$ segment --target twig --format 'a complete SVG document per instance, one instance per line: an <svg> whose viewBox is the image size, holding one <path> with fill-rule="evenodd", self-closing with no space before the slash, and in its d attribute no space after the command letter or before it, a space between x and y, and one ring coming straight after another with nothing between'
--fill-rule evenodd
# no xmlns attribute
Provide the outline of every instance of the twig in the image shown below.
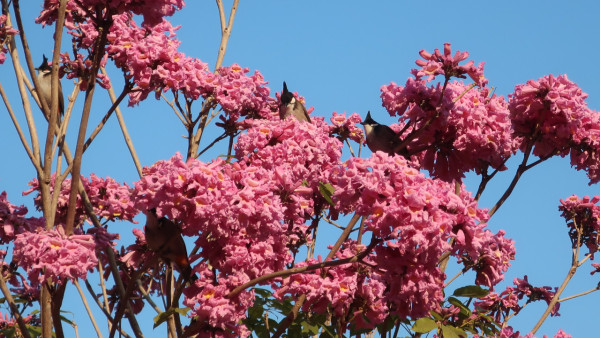
<svg viewBox="0 0 600 338"><path fill-rule="evenodd" d="M577 294L563 298L558 300L559 303L561 303L568 300L583 296L599 290L600 290L600 285L598 285L598 286L594 288Z"/></svg>
<svg viewBox="0 0 600 338"><path fill-rule="evenodd" d="M235 0L232 6L228 23L226 28L224 21L225 18L222 0L216 0L218 9L219 9L222 34L218 55L215 67L215 71L221 67L226 51L229 38L230 37L236 12L239 4L239 0Z"/></svg>
<svg viewBox="0 0 600 338"><path fill-rule="evenodd" d="M65 232L68 236L73 233L77 204L77 197L79 193L79 184L81 180L80 176L84 142L91 109L92 102L96 84L96 79L101 60L104 55L104 51L108 32L108 21L96 22L98 29L98 36L95 42L93 59L84 104L77 140L77 144L73 161L71 189L69 199L65 228ZM101 14L97 13L99 19Z"/></svg>
<svg viewBox="0 0 600 338"><path fill-rule="evenodd" d="M141 293L144 298L152 307L158 314L162 313L162 311L152 299L149 295L149 294L144 288L140 280L138 279L136 282L138 286L138 289Z"/></svg>
<svg viewBox="0 0 600 338"><path fill-rule="evenodd" d="M33 165L37 169L35 170L41 173L42 169L35 157L29 145L17 119L11 106L8 97L7 97L2 85L0 83L0 95L1 95L11 119L12 120L20 139Z"/></svg>
<svg viewBox="0 0 600 338"><path fill-rule="evenodd" d="M511 194L523 173L526 171L527 164L534 142L530 141L526 149L522 162L517 169L514 176L512 181L509 186L505 192L498 201L488 213L491 218L495 213L502 205Z"/></svg>
<svg viewBox="0 0 600 338"><path fill-rule="evenodd" d="M112 100L112 96L111 99L113 102L112 106L109 109L101 121L94 130L86 141L82 148L84 153L90 145L98 134L102 129L112 114L130 90L131 86L132 85L128 84L123 88L123 90L119 96L116 100Z"/></svg>
<svg viewBox="0 0 600 338"><path fill-rule="evenodd" d="M124 331L122 329L118 323L114 323L114 321L110 314L99 301L92 287L87 280L83 281L85 282L86 288L98 306L106 317L109 323L109 326L115 325L117 326L120 333L125 337L129 338L130 336Z"/></svg>
<svg viewBox="0 0 600 338"><path fill-rule="evenodd" d="M77 279L74 279L73 282L77 289L79 293L85 308L92 323L98 337L102 337L102 335L93 315L90 308L86 298L84 295L82 290L79 284Z"/></svg>
<svg viewBox="0 0 600 338"><path fill-rule="evenodd" d="M172 109L176 115L180 120L184 126L187 126L190 122L187 118L182 115L176 108L174 104L174 102L169 101L164 94L161 93L161 96L164 100Z"/></svg>
<svg viewBox="0 0 600 338"><path fill-rule="evenodd" d="M356 157L354 152L349 141L348 140L347 138L346 140L345 140L347 144L351 154L352 154L352 157Z"/></svg>
<svg viewBox="0 0 600 338"><path fill-rule="evenodd" d="M116 106L115 111L119 124L125 140L127 146L131 155L135 166L137 171L140 178L142 177L142 168L141 163L138 157L133 144L120 109L119 106ZM111 86L108 90L109 95L113 103L117 101L117 99L113 88ZM108 75L104 67L101 67L101 71L104 75Z"/></svg>
<svg viewBox="0 0 600 338"><path fill-rule="evenodd" d="M572 263L566 276L563 282L549 303L547 308L531 331L531 334L535 334L536 332L541 326L559 300L560 296L576 272L578 267L579 252L580 248L581 240L582 226L577 224L574 218L572 220L577 231L577 239L574 247L572 251Z"/></svg>
<svg viewBox="0 0 600 338"><path fill-rule="evenodd" d="M13 317L16 318L19 327L22 335L26 338L30 338L29 332L26 324L20 313L10 292L5 281L4 277L2 273L0 273L0 288L6 300L7 301Z"/></svg>
<svg viewBox="0 0 600 338"><path fill-rule="evenodd" d="M106 287L103 276L104 276L103 266L102 262L101 257L98 257L98 273L101 278L99 278L101 287L104 304L100 307L104 309L108 315L111 311L109 303L107 294ZM113 323L109 321L108 326L109 332ZM98 299L95 296L94 299ZM87 284L87 279L86 282ZM90 288L91 290L91 285Z"/></svg>

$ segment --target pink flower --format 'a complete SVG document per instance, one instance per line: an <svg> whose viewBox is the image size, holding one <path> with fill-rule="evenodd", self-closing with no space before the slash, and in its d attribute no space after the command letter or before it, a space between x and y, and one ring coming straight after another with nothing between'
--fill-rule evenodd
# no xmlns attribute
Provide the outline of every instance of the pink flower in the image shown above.
<svg viewBox="0 0 600 338"><path fill-rule="evenodd" d="M511 124L507 104L502 96L490 95L490 91L487 87L479 88L471 88L459 82L449 82L443 92L440 85L429 87L421 80L408 79L404 88L393 83L381 87L383 105L391 115L401 114L400 124L397 128L402 131L401 138L407 140L399 153L419 163L421 168L428 170L433 177L449 181L462 178L467 171L474 170L478 173L485 172L490 168L501 170L507 169L504 164L509 157L516 152L518 144L513 138Z"/></svg>
<svg viewBox="0 0 600 338"><path fill-rule="evenodd" d="M97 177L95 174L91 174L89 179L84 177L80 178L82 183L87 192L94 209L95 214L109 221L122 220L133 220L133 217L140 212L134 208L133 203L130 199L131 191L127 184L120 185L110 177L105 179ZM62 184L60 194L58 200L56 222L64 224L66 221L66 217L71 187L71 179L65 179ZM35 191L39 192L34 199L34 203L38 209L41 209L41 194L39 191L39 184L37 179L33 179L30 183L31 189L22 193L27 195ZM87 216L83 206L83 203L78 194L77 201L77 209L76 220L77 224L82 223ZM54 192L54 187L55 173L52 176L50 192Z"/></svg>
<svg viewBox="0 0 600 338"><path fill-rule="evenodd" d="M6 25L7 18L6 15L0 15L0 64L3 64L6 59L5 53L9 50L6 48L7 40L13 36L19 33L18 31L10 26Z"/></svg>
<svg viewBox="0 0 600 338"><path fill-rule="evenodd" d="M507 287L502 293L498 294L491 291L488 295L474 303L477 308L482 310L495 318L496 322L503 322L511 313L518 314L524 305L520 305L518 301L527 296L527 303L540 300L544 300L548 305L554 296L555 292L551 291L551 288L547 286L543 287L534 287L530 284L526 276L522 279L515 278L513 282L517 287ZM560 303L556 303L551 313L551 316L559 316L558 311L560 307Z"/></svg>
<svg viewBox="0 0 600 338"><path fill-rule="evenodd" d="M16 262L27 271L30 281L34 284L41 284L48 278L57 283L61 283L66 279L86 278L88 271L93 271L98 262L96 255L96 243L91 235L76 234L69 236L65 235L61 226L52 230L39 230L35 232L25 232L16 236L13 255Z"/></svg>
<svg viewBox="0 0 600 338"><path fill-rule="evenodd" d="M468 58L469 52L462 52L458 51L452 56L450 43L445 43L443 55L437 48L432 55L424 50L419 53L423 60L417 60L416 65L423 67L418 70L414 68L411 72L417 80L425 76L427 82L431 81L438 75L444 75L447 81L450 77L465 78L466 73L478 86L484 86L488 81L483 74L483 62L476 67L473 61L469 61L467 64L460 66L458 64Z"/></svg>
<svg viewBox="0 0 600 338"><path fill-rule="evenodd" d="M252 304L254 300L254 291L243 291L231 299L226 297L231 290L236 286L241 284L246 281L245 278L240 279L238 274L233 274L227 277L223 276L215 277L213 273L214 270L205 264L201 264L195 268L200 277L192 286L183 290L186 297L184 304L192 309L190 315L195 317L197 322L201 324L197 330L201 334L210 332L211 336L215 331L219 332L218 337L246 337L250 335L246 327L239 322L246 317L246 311Z"/></svg>
<svg viewBox="0 0 600 338"><path fill-rule="evenodd" d="M116 15L127 12L144 16L144 24L151 26L157 24L165 16L172 16L176 10L180 10L185 4L184 0L153 0L149 1L143 0L127 0L107 2L103 0L82 0L78 2L71 0L67 2L66 21L66 27L72 28L84 18L88 18L87 14L80 6L80 4L92 13L102 12L103 9ZM44 8L40 15L35 21L44 25L51 25L56 19L60 0L46 0L44 3Z"/></svg>
<svg viewBox="0 0 600 338"><path fill-rule="evenodd" d="M561 199L559 209L563 213L560 215L566 219L573 248L577 248L577 245L581 246L586 245L590 254L594 257L594 254L598 251L600 227L598 220L600 216L600 205L596 205L600 200L600 196L595 196L591 198L587 196L580 198L576 195L572 195L565 200Z"/></svg>
<svg viewBox="0 0 600 338"><path fill-rule="evenodd" d="M10 203L7 199L7 194L4 190L0 195L0 243L5 244L14 240L16 235L21 233L34 231L39 228L43 228L45 225L45 220L41 218L29 217L30 218L23 217L27 214L28 210L25 206L18 207Z"/></svg>
<svg viewBox="0 0 600 338"><path fill-rule="evenodd" d="M351 114L347 119L345 112L344 114L339 114L333 111L333 115L330 119L333 125L330 128L329 135L336 135L343 143L346 139L350 139L360 144L364 140L363 129L355 124L362 122L362 118L356 113Z"/></svg>
<svg viewBox="0 0 600 338"><path fill-rule="evenodd" d="M586 131L583 127L583 123L591 113L585 102L587 96L576 84L572 82L564 75L556 77L549 75L536 80L530 80L524 85L517 85L513 94L509 95L510 99L509 104L510 116L514 127L515 135L522 138L521 150L525 150L528 138L535 137L533 154L540 157L550 156L554 153L564 156L568 153L573 141L578 142L586 138Z"/></svg>

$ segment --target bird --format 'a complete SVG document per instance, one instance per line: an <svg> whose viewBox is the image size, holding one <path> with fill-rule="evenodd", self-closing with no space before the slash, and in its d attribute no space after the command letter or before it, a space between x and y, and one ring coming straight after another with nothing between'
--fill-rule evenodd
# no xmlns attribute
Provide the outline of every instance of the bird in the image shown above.
<svg viewBox="0 0 600 338"><path fill-rule="evenodd" d="M178 267L185 280L189 280L192 272L187 254L187 250L179 226L165 217L158 218L155 207L146 212L145 236L148 247L159 255L163 260L170 262L174 262Z"/></svg>
<svg viewBox="0 0 600 338"><path fill-rule="evenodd" d="M39 90L39 96L43 97L47 104L51 106L52 102L51 85L51 68L48 64L48 58L43 54L43 61L41 65L35 69L38 71L37 76L38 83L40 87ZM61 82L59 81L59 93L58 95L59 99L58 106L61 117L64 113L64 100Z"/></svg>
<svg viewBox="0 0 600 338"><path fill-rule="evenodd" d="M361 123L365 129L366 143L369 148L373 153L377 151L382 151L390 155L394 155L398 146L401 141L398 134L392 129L389 126L380 124L371 118L370 111L369 111L364 121Z"/></svg>
<svg viewBox="0 0 600 338"><path fill-rule="evenodd" d="M310 118L304 105L295 98L293 94L289 92L285 80L283 83L283 90L280 99L279 111L280 119L282 120L286 119L290 116L294 116L298 121L308 121L310 124L311 122Z"/></svg>

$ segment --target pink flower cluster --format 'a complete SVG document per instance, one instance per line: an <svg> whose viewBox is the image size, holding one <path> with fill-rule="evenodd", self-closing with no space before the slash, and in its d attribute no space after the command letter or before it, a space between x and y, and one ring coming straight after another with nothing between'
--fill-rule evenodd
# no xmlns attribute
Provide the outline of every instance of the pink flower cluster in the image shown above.
<svg viewBox="0 0 600 338"><path fill-rule="evenodd" d="M270 92L269 88L265 86L267 83L259 71L255 71L253 75L248 76L249 68L233 64L232 66L219 68L214 75L210 74L207 80L211 86L211 93L227 115L229 121L236 121L242 116L247 116L255 118L273 119L278 117L271 112L275 110L275 100L269 96Z"/></svg>
<svg viewBox="0 0 600 338"><path fill-rule="evenodd" d="M367 267L358 263L339 265L324 270L320 269L300 274L295 274L283 280L280 287L275 287L274 297L281 299L290 296L306 295L306 300L303 305L302 310L307 313L318 314L330 314L341 320L348 319L341 325L351 325L356 329L371 329L384 321L389 310L386 304L384 296L386 285L380 280L380 276ZM352 241L347 241L341 249L336 254L336 259L342 259L354 256L367 249L365 245L360 245ZM297 263L294 267L301 267L321 262L319 258ZM373 264L373 255L362 260Z"/></svg>
<svg viewBox="0 0 600 338"><path fill-rule="evenodd" d="M436 48L432 54L422 49L419 54L424 60L417 60L416 63L422 69L413 69L411 72L419 81L423 76L427 82L431 81L438 75L444 75L447 80L453 77L462 78L466 78L465 73L479 86L484 86L488 81L483 74L483 62L476 67L471 59L467 64L459 66L459 63L467 59L470 53L466 52L457 51L452 57L451 44L445 42L443 54Z"/></svg>
<svg viewBox="0 0 600 338"><path fill-rule="evenodd" d="M356 125L357 123L361 123L362 119L359 114L353 113L348 117L346 117L346 114L339 114L334 111L330 120L334 126L330 126L329 134L337 136L342 142L348 139L352 140L358 143L363 142L364 136L363 129Z"/></svg>
<svg viewBox="0 0 600 338"><path fill-rule="evenodd" d="M207 297L190 293L191 298L185 301L193 309L192 315L207 316L203 313L213 306L221 305L213 311L225 311L225 307L237 308L245 304L224 297L235 287L263 274L283 269L292 259L286 244L289 240L286 231L287 227L280 223L283 216L280 198L274 194L274 184L267 175L252 177L255 172L241 168L239 164L228 164L221 160L206 164L198 160L183 161L179 154L167 161L160 161L149 168L145 168L143 178L135 183L134 198L139 210L157 209L159 216L165 215L181 225L183 234L197 237L196 243L201 249L199 257L210 262L211 267L218 271L216 278L202 275L213 272L198 265L193 269L201 275L200 280L213 285L211 289L216 292ZM216 316L211 323L212 327L233 327L238 323L238 316ZM253 297L253 293L249 292L240 297ZM144 255L130 257L134 260ZM208 292L209 288L204 285L203 290Z"/></svg>
<svg viewBox="0 0 600 338"><path fill-rule="evenodd" d="M129 105L133 106L146 98L149 93L156 91L157 98L161 91L171 90L182 90L189 99L196 99L200 96L207 97L209 89L207 85L208 65L195 58L188 57L177 51L180 41L175 38L175 31L180 27L173 27L169 21L163 19L160 23L153 26L138 26L129 13L112 17L114 22L107 37L109 44L106 49L107 53L115 62L116 66L122 69L125 73L127 78L137 85L136 90L129 94L130 98ZM89 26L90 35L95 33L95 27Z"/></svg>
<svg viewBox="0 0 600 338"><path fill-rule="evenodd" d="M458 258L458 262L463 264L467 268L473 269L476 273L476 284L492 287L502 281L505 273L511 265L510 261L515 259L515 253L514 241L504 237L505 233L503 230L499 230L497 234L493 234L491 231L484 229L485 224L481 223L465 227L463 223L455 227L456 239L453 249Z"/></svg>
<svg viewBox="0 0 600 338"><path fill-rule="evenodd" d="M127 78L137 85L136 89L130 93L130 106L142 101L152 92L156 92L157 97L166 90L181 91L187 99L192 100L212 95L228 115L229 120L235 122L242 116L270 118L274 99L269 97L269 89L259 71L249 76L249 69L235 64L229 67L220 67L215 74L210 72L206 63L194 58L188 57L177 50L181 42L175 38L175 31L180 27L173 27L169 21L164 20L153 26L138 26L127 13L114 17L114 23L108 36L107 52L118 67L124 70ZM94 26L89 26L90 33L83 36L94 34Z"/></svg>
<svg viewBox="0 0 600 338"><path fill-rule="evenodd" d="M519 331L514 332L512 327L508 326L501 330L498 334L492 337L485 337L488 338L536 338L532 333L527 334L524 336L520 335ZM572 336L568 334L561 329L552 337L554 338L572 338ZM485 338L475 334L474 338ZM542 337L547 338L547 334Z"/></svg>
<svg viewBox="0 0 600 338"><path fill-rule="evenodd" d="M284 206L285 221L293 224L300 225L311 215L318 213L326 207L326 203L320 193L320 184L329 182L328 171L340 164L342 143L338 140L329 136L329 126L321 119L316 118L310 123L304 123L291 119L283 121L256 120L251 123L252 127L239 137L235 146L236 156L240 162L247 162L252 168L253 176L260 178L257 174L269 176L276 192Z"/></svg>
<svg viewBox="0 0 600 338"><path fill-rule="evenodd" d="M6 24L7 19L7 15L0 15L0 64L4 63L6 59L6 55L4 54L8 51L5 46L9 39L13 36L19 33L17 30Z"/></svg>
<svg viewBox="0 0 600 338"><path fill-rule="evenodd" d="M516 135L523 138L521 148L525 147L529 138L534 138L535 144L534 154L541 157L548 156L556 152L564 156L571 145L570 141L581 141L585 136L582 129L585 116L591 113L587 107L584 99L588 97L576 84L568 80L566 75L555 76L549 75L536 80L530 80L525 84L517 85L513 94L510 95L510 113Z"/></svg>
<svg viewBox="0 0 600 338"><path fill-rule="evenodd" d="M513 281L516 287L507 287L504 291L499 294L495 292L491 292L486 296L480 300L474 302L474 305L481 311L490 314L499 323L503 322L511 313L518 314L524 305L519 305L519 301L527 296L527 303L543 300L549 305L555 293L552 288L547 286L541 287L534 287L528 281L527 275L523 279L515 278ZM551 316L559 316L558 310L561 304L557 302L551 312Z"/></svg>
<svg viewBox="0 0 600 338"><path fill-rule="evenodd" d="M16 318L9 316L9 314L5 313L4 314L0 313L0 332L4 333L5 332L10 332L10 328L17 328L18 326ZM23 317L24 322L28 325L35 326L39 326L40 324L39 315L28 315Z"/></svg>
<svg viewBox="0 0 600 338"><path fill-rule="evenodd" d="M600 200L600 196L595 195L592 199L588 196L580 197L573 195L564 200L562 199L558 210L562 212L561 216L567 221L567 225L569 229L569 235L572 242L573 248L577 248L577 245L581 246L586 245L590 254L593 256L598 251L600 232L600 226L599 222L600 216L600 205L596 205ZM578 244L578 237L580 242Z"/></svg>
<svg viewBox="0 0 600 338"><path fill-rule="evenodd" d="M408 79L404 87L392 83L381 87L383 105L391 115L401 115L400 122L401 138L406 140L405 148L400 150L401 155L410 156L420 164L421 168L428 170L433 177L449 181L462 178L467 171L474 170L479 173L489 168L505 170L504 162L516 151L518 145L512 137L512 128L507 104L502 96L490 95L490 91L487 87L479 88L471 88L460 82L449 82L444 91L441 85L427 86L424 80Z"/></svg>
<svg viewBox="0 0 600 338"><path fill-rule="evenodd" d="M90 178L81 177L81 181L89 197L96 215L109 221L120 220L133 220L133 217L138 214L138 210L134 208L133 203L130 199L131 191L127 184L120 185L113 179L109 177L105 179L98 177L94 174L91 174ZM62 183L57 206L57 211L56 220L57 224L65 224L71 187L71 179L65 179ZM34 203L38 209L41 209L41 194L39 190L39 183L37 179L33 179L29 184L32 188L22 194L27 195L35 191L38 193L34 199ZM81 224L86 217L86 213L82 202L79 195L77 198L77 210L76 223ZM54 191L55 174L52 178L50 192Z"/></svg>
<svg viewBox="0 0 600 338"><path fill-rule="evenodd" d="M176 11L181 9L185 4L184 0L129 0L115 1L95 0L84 0L78 1L70 0L67 3L66 18L66 25L69 29L75 27L76 23L80 22L85 18L89 18L89 13L96 15L102 15L106 13L110 15L116 15L127 12L144 16L144 24L149 25L154 25L160 22L163 17L168 16L172 16ZM60 2L59 0L44 0L44 8L35 22L45 25L49 25L56 21Z"/></svg>
<svg viewBox="0 0 600 338"><path fill-rule="evenodd" d="M60 226L51 230L39 230L35 232L24 232L17 235L14 244L13 256L18 265L27 271L30 282L34 285L39 285L49 278L54 282L61 283L66 279L73 280L79 278L85 279L88 271L93 271L98 262L96 255L96 243L92 235L75 234L67 237Z"/></svg>
<svg viewBox="0 0 600 338"><path fill-rule="evenodd" d="M34 231L39 228L43 228L45 226L45 222L42 218L28 217L30 218L23 217L27 214L28 210L24 205L18 207L10 203L7 198L7 194L4 190L0 195L0 244L5 244L14 240L16 235L20 233Z"/></svg>
<svg viewBox="0 0 600 338"><path fill-rule="evenodd" d="M76 59L72 61L68 53L60 54L62 64L59 70L60 76L66 75L66 79L81 79L80 88L81 91L85 91L89 84L87 79L92 67L92 61L84 58L83 54L78 54ZM109 76L99 72L96 79L101 87L107 89L111 87L111 84ZM107 55L105 57L101 59L100 64L101 67L106 67Z"/></svg>
<svg viewBox="0 0 600 338"><path fill-rule="evenodd" d="M337 212L346 213L355 211L359 214L368 217L365 224L375 237L383 240L383 244L375 247L377 271L386 271L378 278L387 285L385 298L402 318L424 316L432 309L436 309L443 298L442 294L444 275L438 268L438 261L442 253L451 249L448 239L452 237L460 238L451 253L477 261L492 255L497 259L485 259L490 266L482 267L480 273L487 284L497 283L508 266L508 260L513 259L514 249L512 241L503 239L503 231L496 235L483 230L483 222L488 219L485 210L478 208L471 195L463 190L459 196L454 193L454 186L439 180L427 178L402 157L376 153L370 159L352 158L339 167L332 169L329 181L335 189L333 200L335 205L331 211L335 219ZM484 247L488 242L497 246Z"/></svg>
<svg viewBox="0 0 600 338"><path fill-rule="evenodd" d="M196 317L196 322L202 325L196 330L201 335L215 337L248 337L250 333L245 326L240 324L241 320L245 318L247 309L251 306L254 300L254 292L246 290L242 292L230 299L226 297L231 290L245 281L239 279L235 274L229 276L218 278L214 275L212 268L205 263L196 266L196 269L201 277L190 287L183 290L186 297L184 304L192 309L191 314ZM219 280L218 285L214 282L217 278Z"/></svg>
<svg viewBox="0 0 600 338"><path fill-rule="evenodd" d="M530 80L525 85L516 85L514 93L510 95L509 108L514 127L515 133L521 140L521 150L525 150L529 142L533 142L533 154L543 158L555 155L565 156L571 153L571 164L579 170L586 170L591 184L600 182L600 167L598 159L600 155L600 117L598 113L588 108L585 99L589 96L563 74L557 77L549 75L536 80Z"/></svg>

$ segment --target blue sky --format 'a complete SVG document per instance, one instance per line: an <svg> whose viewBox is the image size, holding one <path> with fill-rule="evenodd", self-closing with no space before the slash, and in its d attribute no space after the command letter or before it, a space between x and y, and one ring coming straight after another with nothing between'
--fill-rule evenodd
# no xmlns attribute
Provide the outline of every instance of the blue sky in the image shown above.
<svg viewBox="0 0 600 338"><path fill-rule="evenodd" d="M498 95L510 94L515 85L549 74L565 74L591 96L587 100L591 109L600 110L600 68L595 65L599 49L600 28L597 18L600 6L596 1L506 1L502 2L468 1L457 2L443 1L414 2L398 1L361 2L355 1L241 1L223 65L235 63L260 71L270 84L273 96L285 79L291 91L297 91L306 98L307 105L315 107L314 115L329 117L333 111L365 115L369 109L377 121L389 124L396 122L382 109L379 87L390 82L405 83L421 49L442 48L444 42L451 42L453 50L468 51L475 62L486 61L485 74ZM571 169L567 159L553 159L526 173L509 200L490 221L492 231L503 229L516 241L517 257L506 276L506 283L527 274L531 283L537 286L559 286L569 268L571 251L565 224L558 212L559 199L575 194L580 196L599 194L598 185L588 186L585 174ZM150 98L135 108L122 107L130 132L144 166L171 157L176 151L185 152L184 130L167 105ZM214 2L188 1L187 7L173 17L174 24L183 26L178 32L183 53L199 58L214 67L220 37L218 15ZM117 125L113 118L85 155L82 172L112 177L121 182L133 183L137 176ZM0 191L7 190L11 203L31 205L31 201L21 193L35 173L21 146L5 109L0 107L0 139L4 145L4 165L0 166ZM553 335L560 327L575 337L595 336L597 315L591 311L600 299L600 292L562 303L560 317L548 319L536 336ZM32 23L42 5L32 4L24 12L33 53L41 60L41 53L51 54L53 28L42 29ZM491 207L506 188L520 158L509 161L509 170L495 179L481 199L481 207ZM510 324L525 335L531 329L545 308L542 304L530 304ZM567 296L593 288L598 284L598 276L589 276L589 264L582 267L562 296ZM14 108L21 100L16 96L11 65L8 61L0 70L0 81L11 97ZM65 309L73 311L81 333L90 328L75 291L71 288L72 297ZM107 108L108 95L98 89L90 124L90 129L101 119ZM134 225L118 224L112 230L122 227L123 237L127 239ZM453 283L458 286L473 282L473 276L466 275ZM470 176L466 182L471 191L476 189L479 179ZM77 127L71 124L69 141L73 150ZM221 131L217 130L206 135L201 144L206 145ZM217 149L201 158L206 161L224 152ZM62 79L66 95L72 88L70 80ZM119 84L119 74L112 71L112 80ZM70 50L70 45L65 41L62 50ZM44 125L40 117L37 128Z"/></svg>

